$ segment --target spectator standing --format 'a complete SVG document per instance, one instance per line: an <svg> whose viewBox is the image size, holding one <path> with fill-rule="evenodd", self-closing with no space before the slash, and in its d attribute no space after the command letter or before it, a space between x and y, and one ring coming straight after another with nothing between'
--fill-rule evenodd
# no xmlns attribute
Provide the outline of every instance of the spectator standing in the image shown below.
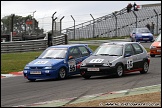
<svg viewBox="0 0 162 108"><path fill-rule="evenodd" d="M128 14L130 11L131 13L132 5L130 2L127 6L127 10Z"/></svg>
<svg viewBox="0 0 162 108"><path fill-rule="evenodd" d="M152 22L151 21L150 30L153 35L154 33L154 25L156 25Z"/></svg>
<svg viewBox="0 0 162 108"><path fill-rule="evenodd" d="M133 6L133 10L136 11L138 11L137 6L138 5L134 2Z"/></svg>
<svg viewBox="0 0 162 108"><path fill-rule="evenodd" d="M150 31L150 25L149 22L146 26Z"/></svg>

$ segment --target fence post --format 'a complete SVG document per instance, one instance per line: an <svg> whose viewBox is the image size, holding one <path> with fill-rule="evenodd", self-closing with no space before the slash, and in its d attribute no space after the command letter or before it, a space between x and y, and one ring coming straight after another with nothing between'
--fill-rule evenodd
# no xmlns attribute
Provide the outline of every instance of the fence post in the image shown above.
<svg viewBox="0 0 162 108"><path fill-rule="evenodd" d="M68 39L67 34L63 35L65 36L65 44L68 44Z"/></svg>
<svg viewBox="0 0 162 108"><path fill-rule="evenodd" d="M133 10L133 14L135 15L136 19L136 29L137 27L137 16Z"/></svg>
<svg viewBox="0 0 162 108"><path fill-rule="evenodd" d="M52 34L50 33L48 33L48 47L52 46Z"/></svg>
<svg viewBox="0 0 162 108"><path fill-rule="evenodd" d="M15 14L12 14L11 19L11 27L10 38L11 43L12 42L13 30L13 23Z"/></svg>
<svg viewBox="0 0 162 108"><path fill-rule="evenodd" d="M116 31L115 34L116 36L114 37L117 37L117 15L116 17L115 13L112 14L115 16L116 23L115 24Z"/></svg>
<svg viewBox="0 0 162 108"><path fill-rule="evenodd" d="M74 22L74 41L75 39L75 20L71 14L71 16Z"/></svg>
<svg viewBox="0 0 162 108"><path fill-rule="evenodd" d="M155 9L153 9L157 17L157 22L156 26L157 26L156 32L158 35L158 14Z"/></svg>
<svg viewBox="0 0 162 108"><path fill-rule="evenodd" d="M93 16L92 15L92 14L89 15L92 17L93 21L93 38L95 38L95 20Z"/></svg>

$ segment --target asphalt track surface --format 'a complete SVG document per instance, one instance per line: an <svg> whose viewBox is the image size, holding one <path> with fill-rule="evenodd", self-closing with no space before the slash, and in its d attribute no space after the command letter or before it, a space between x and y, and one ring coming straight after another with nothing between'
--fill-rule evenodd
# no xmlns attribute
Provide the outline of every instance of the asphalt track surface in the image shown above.
<svg viewBox="0 0 162 108"><path fill-rule="evenodd" d="M24 76L9 77L1 78L1 107L12 107L17 106L21 107L30 106L61 106L68 103L76 102L80 102L84 100L88 100L93 98L89 98L91 97L98 97L94 99L105 98L108 96L102 94L112 94L112 97L117 96L122 96L130 94L133 94L129 91L134 91L135 88L139 88L144 87L144 91L147 92L157 91L161 90L161 56L157 56L153 58L151 58L151 60L149 70L147 74L140 74L139 72L135 72L130 74L128 74L120 78L114 78L110 76L99 76L93 77L90 79L86 80L79 75L74 76L70 78L63 80L39 80L35 82L30 82L23 77ZM141 43L149 47L151 43ZM121 94L119 95L114 95L116 94L120 92L116 92L116 91L120 91ZM152 88L149 89L149 88L144 86L148 86ZM124 91L126 92L128 93L124 93ZM86 97L90 97L88 98L90 99L86 98ZM139 92L136 93L139 94Z"/></svg>

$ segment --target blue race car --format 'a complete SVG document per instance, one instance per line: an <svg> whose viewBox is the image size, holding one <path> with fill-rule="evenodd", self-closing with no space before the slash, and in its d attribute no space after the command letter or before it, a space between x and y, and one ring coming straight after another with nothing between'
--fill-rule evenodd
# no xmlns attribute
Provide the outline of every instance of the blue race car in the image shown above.
<svg viewBox="0 0 162 108"><path fill-rule="evenodd" d="M153 34L152 34L148 28L144 27L145 28L134 28L130 34L130 38L131 42L135 42L144 41L146 42L149 41L153 42L154 40Z"/></svg>
<svg viewBox="0 0 162 108"><path fill-rule="evenodd" d="M23 71L23 73L24 77L28 79L30 81L34 81L37 79L54 79L58 78L60 79L64 79L69 76L73 75L80 74L80 65L82 61L91 55L92 55L92 50L85 44L73 44L71 45L60 45L48 47L40 56L26 65Z"/></svg>

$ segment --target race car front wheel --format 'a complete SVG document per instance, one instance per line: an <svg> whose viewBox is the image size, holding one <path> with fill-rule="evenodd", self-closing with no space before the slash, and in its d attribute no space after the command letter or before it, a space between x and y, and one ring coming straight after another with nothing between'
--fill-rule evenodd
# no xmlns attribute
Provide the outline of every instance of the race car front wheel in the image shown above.
<svg viewBox="0 0 162 108"><path fill-rule="evenodd" d="M89 75L82 75L83 78L88 79L92 76Z"/></svg>
<svg viewBox="0 0 162 108"><path fill-rule="evenodd" d="M121 77L123 74L124 70L122 65L120 64L119 63L116 67L116 75L117 77Z"/></svg>
<svg viewBox="0 0 162 108"><path fill-rule="evenodd" d="M37 79L28 79L29 81L33 82Z"/></svg>
<svg viewBox="0 0 162 108"><path fill-rule="evenodd" d="M59 79L65 79L66 77L66 72L65 68L60 68L59 73Z"/></svg>

